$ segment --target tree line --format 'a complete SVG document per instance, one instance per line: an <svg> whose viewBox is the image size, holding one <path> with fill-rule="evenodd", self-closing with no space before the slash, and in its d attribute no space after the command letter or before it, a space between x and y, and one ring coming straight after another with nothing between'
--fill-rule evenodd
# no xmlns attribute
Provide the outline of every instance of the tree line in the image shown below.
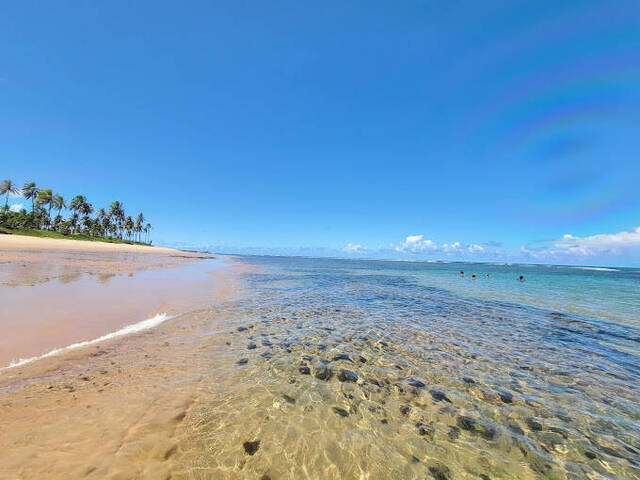
<svg viewBox="0 0 640 480"><path fill-rule="evenodd" d="M66 235L79 234L95 237L102 237L123 239L151 244L150 233L152 227L150 223L145 223L144 213L140 213L134 218L126 215L123 205L119 200L111 203L108 209L100 208L96 210L84 195L76 195L68 203L62 195L55 193L50 189L38 187L34 181L27 182L20 188L10 180L6 179L0 183L0 199L4 194L5 200L4 205L0 211L0 227L23 230L31 229L55 231ZM13 211L8 204L8 196L21 196L31 202L31 211L27 212L23 207L18 211ZM68 213L67 217L63 216L64 211Z"/></svg>

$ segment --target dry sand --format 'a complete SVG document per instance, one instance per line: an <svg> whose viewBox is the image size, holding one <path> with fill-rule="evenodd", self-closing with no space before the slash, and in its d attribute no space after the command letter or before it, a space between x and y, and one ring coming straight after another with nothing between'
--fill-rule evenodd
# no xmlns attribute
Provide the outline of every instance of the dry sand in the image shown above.
<svg viewBox="0 0 640 480"><path fill-rule="evenodd" d="M66 250L96 252L127 252L150 253L176 253L180 250L162 247L109 243L98 241L91 241L67 239L58 239L26 236L20 235L8 235L0 234L0 249L29 249Z"/></svg>

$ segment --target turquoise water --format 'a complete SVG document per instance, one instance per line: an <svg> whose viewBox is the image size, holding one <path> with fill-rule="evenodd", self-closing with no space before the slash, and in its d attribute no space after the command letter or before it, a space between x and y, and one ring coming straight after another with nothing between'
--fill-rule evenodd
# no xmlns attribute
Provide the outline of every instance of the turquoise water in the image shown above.
<svg viewBox="0 0 640 480"><path fill-rule="evenodd" d="M533 478L582 479L640 478L640 271L632 269L594 270L565 267L374 261L245 256L239 260L259 267L247 277L248 295L231 307L236 321L228 323L228 355L239 360L223 396L206 408L194 434L216 457L197 456L192 469L217 478L253 478L248 472L268 472L268 478L447 478ZM230 438L260 441L260 453L237 463Z"/></svg>

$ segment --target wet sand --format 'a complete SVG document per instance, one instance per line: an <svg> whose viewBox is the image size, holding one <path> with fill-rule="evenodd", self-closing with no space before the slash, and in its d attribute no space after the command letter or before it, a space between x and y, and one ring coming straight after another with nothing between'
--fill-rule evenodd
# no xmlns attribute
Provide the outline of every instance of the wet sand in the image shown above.
<svg viewBox="0 0 640 480"><path fill-rule="evenodd" d="M216 318L223 304L239 294L244 266L230 259L211 259L203 255L169 250L146 249L137 251L71 249L48 246L44 248L8 248L6 243L0 247L3 275L0 287L0 357L0 422L0 478L169 478L173 456L182 433L181 422L199 398L198 375L203 373L202 344L210 348L223 341L213 334L202 339L204 319ZM74 341L89 340L144 318L160 310L174 316L157 327L111 339L11 368L6 368L9 359L41 354Z"/></svg>
<svg viewBox="0 0 640 480"><path fill-rule="evenodd" d="M119 245L106 244L111 250L101 247L95 251L85 250L96 242L82 242L79 249L63 240L56 244L47 240L28 244L30 248L8 248L0 242L0 341L0 367L39 355L75 343L94 339L161 314L174 315L197 307L207 296L211 287L211 272L223 263L209 255L166 249L145 248L131 251L118 249Z"/></svg>

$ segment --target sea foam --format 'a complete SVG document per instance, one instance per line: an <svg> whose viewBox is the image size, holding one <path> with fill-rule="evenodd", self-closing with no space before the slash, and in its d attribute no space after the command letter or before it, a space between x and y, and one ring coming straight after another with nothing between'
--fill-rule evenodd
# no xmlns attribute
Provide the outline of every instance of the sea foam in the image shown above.
<svg viewBox="0 0 640 480"><path fill-rule="evenodd" d="M160 313L151 318L142 321L137 323L126 326L119 330L102 336L92 340L79 342L63 347L52 350L42 355L28 358L21 358L13 361L7 366L0 369L3 370L20 366L30 363L34 361L50 357L62 353L79 348L133 333L152 328L173 317L165 313Z"/></svg>

